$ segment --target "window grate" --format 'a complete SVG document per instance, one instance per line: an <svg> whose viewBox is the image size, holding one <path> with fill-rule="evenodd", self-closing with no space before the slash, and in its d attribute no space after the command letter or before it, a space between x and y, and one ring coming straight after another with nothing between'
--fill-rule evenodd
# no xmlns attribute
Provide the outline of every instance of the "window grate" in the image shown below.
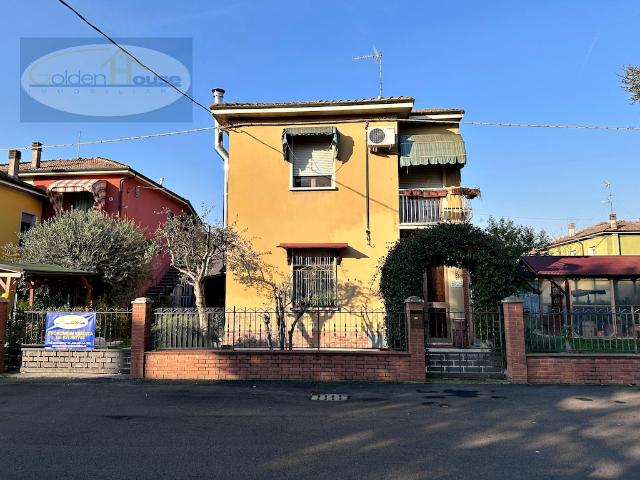
<svg viewBox="0 0 640 480"><path fill-rule="evenodd" d="M334 254L326 254L294 252L292 258L293 277L292 282L292 297L294 306L299 308L303 306L312 307L337 307L336 258Z"/></svg>

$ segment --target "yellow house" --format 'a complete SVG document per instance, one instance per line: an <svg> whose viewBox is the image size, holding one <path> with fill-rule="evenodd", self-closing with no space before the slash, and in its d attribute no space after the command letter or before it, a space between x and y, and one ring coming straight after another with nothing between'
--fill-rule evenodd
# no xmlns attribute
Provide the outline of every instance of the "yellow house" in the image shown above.
<svg viewBox="0 0 640 480"><path fill-rule="evenodd" d="M46 194L40 189L19 179L11 167L19 165L20 157L20 152L16 150L11 150L9 160L9 174L0 172L0 259L2 255L2 248L7 244L17 244L19 233L27 230L41 220L43 204L47 199Z"/></svg>
<svg viewBox="0 0 640 480"><path fill-rule="evenodd" d="M549 255L566 256L620 255L640 255L640 222L624 220L618 220L616 214L612 213L608 221L592 225L576 232L574 223L568 224L568 234L551 242L545 250Z"/></svg>
<svg viewBox="0 0 640 480"><path fill-rule="evenodd" d="M460 187L462 169L466 162L466 151L458 128L464 112L456 109L414 109L414 98L404 96L372 99L304 102L250 103L222 103L222 89L216 89L211 110L220 129L228 133L228 153L219 144L217 148L223 157L228 154L225 219L250 237L256 250L268 253L265 258L278 281L290 286L291 308L303 305L335 311L374 311L382 308L382 301L377 293L376 274L380 262L393 242L415 229L428 227L443 221L466 221L472 216L467 199L475 194ZM464 274L456 269L440 268L425 277L431 279L424 288L431 306L464 312ZM237 274L228 273L226 280L226 308L273 308L274 300L265 290L242 281ZM443 331L443 337L450 337L450 331Z"/></svg>

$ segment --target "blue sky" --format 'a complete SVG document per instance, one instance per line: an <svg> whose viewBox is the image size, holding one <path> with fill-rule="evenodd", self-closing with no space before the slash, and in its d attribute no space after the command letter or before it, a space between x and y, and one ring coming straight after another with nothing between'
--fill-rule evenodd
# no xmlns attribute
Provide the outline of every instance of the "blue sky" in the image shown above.
<svg viewBox="0 0 640 480"><path fill-rule="evenodd" d="M213 86L225 87L228 101L262 101L375 97L377 93L376 65L370 62L352 62L351 56L368 53L374 43L384 54L385 95L409 95L416 98L416 107L464 107L467 121L640 125L640 105L631 105L617 78L624 64L640 64L639 31L640 5L637 1L553 0L530 2L498 1L357 1L351 2L253 1L69 1L113 37L189 37L193 39L193 96L209 105ZM463 184L482 188L482 198L474 200L475 222L482 226L488 215L503 216L560 235L569 220L581 227L606 219L608 212L602 180L611 181L618 218L639 219L640 209L636 200L640 151L640 132L583 131L463 126L469 161L463 172ZM4 67L0 82L0 147L24 146L35 140L51 143L73 142L81 130L83 139L108 138L209 126L212 118L194 107L192 123L21 123L19 111L20 66L19 41L21 37L89 37L95 34L69 11L53 0L2 2L0 53ZM143 141L82 147L81 156L104 156L127 163L153 179L165 178L165 184L197 204L221 204L222 164L213 151L210 132ZM43 158L75 157L75 148L44 151Z"/></svg>

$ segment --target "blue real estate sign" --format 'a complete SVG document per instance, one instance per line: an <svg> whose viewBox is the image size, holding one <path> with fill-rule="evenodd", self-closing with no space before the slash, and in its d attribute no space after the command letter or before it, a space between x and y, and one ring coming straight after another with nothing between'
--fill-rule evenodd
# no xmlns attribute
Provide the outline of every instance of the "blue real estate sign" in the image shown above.
<svg viewBox="0 0 640 480"><path fill-rule="evenodd" d="M96 312L48 312L46 317L45 350L93 350L95 337L96 316Z"/></svg>

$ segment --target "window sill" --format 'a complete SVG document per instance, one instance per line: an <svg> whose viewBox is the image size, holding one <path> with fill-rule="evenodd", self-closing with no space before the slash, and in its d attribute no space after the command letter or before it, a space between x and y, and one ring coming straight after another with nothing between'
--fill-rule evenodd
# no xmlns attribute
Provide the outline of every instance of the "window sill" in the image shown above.
<svg viewBox="0 0 640 480"><path fill-rule="evenodd" d="M331 187L290 187L289 191L330 191L337 190L337 187L333 186Z"/></svg>

